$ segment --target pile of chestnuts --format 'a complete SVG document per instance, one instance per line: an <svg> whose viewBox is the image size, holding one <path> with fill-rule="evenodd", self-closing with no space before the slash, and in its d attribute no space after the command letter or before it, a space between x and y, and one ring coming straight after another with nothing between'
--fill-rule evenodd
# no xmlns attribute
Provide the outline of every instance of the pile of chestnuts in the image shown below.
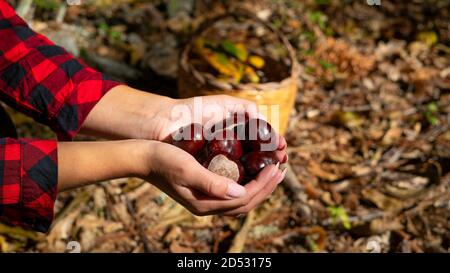
<svg viewBox="0 0 450 273"><path fill-rule="evenodd" d="M269 123L261 119L249 119L247 115L241 117L236 114L214 125L206 131L201 124L195 123L189 125L181 128L176 132L172 134L171 143L189 153L197 159L204 167L215 173L229 178L240 184L244 184L255 178L264 167L273 164L277 164L279 161L275 153L278 147L278 136Z"/></svg>

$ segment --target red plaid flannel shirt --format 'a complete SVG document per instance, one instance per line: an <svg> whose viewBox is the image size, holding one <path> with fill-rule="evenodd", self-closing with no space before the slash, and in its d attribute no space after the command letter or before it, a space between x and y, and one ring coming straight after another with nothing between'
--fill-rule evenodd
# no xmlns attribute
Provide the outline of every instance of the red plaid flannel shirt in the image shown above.
<svg viewBox="0 0 450 273"><path fill-rule="evenodd" d="M45 37L34 32L28 26L14 11L5 0L0 0L0 100L12 107L51 127L57 134L59 139L70 140L75 136L90 111L106 92L120 83L109 80L102 74L92 69L60 47L56 46ZM40 140L0 138L0 220L43 232L47 232L53 219L53 207L57 192L57 143L53 140Z"/></svg>

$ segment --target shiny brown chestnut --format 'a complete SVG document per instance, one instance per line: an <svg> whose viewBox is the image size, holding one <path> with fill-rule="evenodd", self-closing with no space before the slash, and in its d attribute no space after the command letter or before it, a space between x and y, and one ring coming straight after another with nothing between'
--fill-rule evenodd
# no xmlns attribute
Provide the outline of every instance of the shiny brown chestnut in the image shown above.
<svg viewBox="0 0 450 273"><path fill-rule="evenodd" d="M270 152L253 151L245 155L244 156L241 160L242 163L245 169L247 175L251 176L255 176L266 166L279 163L279 161L275 153L271 152Z"/></svg>
<svg viewBox="0 0 450 273"><path fill-rule="evenodd" d="M207 151L208 155L214 155L224 153L230 155L234 159L238 160L243 156L243 151L241 141L237 137L236 133L230 129L220 130L213 134L212 140L208 141L207 146Z"/></svg>
<svg viewBox="0 0 450 273"><path fill-rule="evenodd" d="M246 122L244 126L240 125L236 126L237 134L239 139L244 139L243 144L244 150L248 152L253 151L273 151L277 150L278 146L278 138L276 133L268 122L264 120L260 119L251 119Z"/></svg>
<svg viewBox="0 0 450 273"><path fill-rule="evenodd" d="M203 133L203 126L197 123L193 123L179 129L176 133L171 135L171 144L182 149L195 157L204 147L206 143Z"/></svg>
<svg viewBox="0 0 450 273"><path fill-rule="evenodd" d="M244 168L241 163L237 160L233 159L230 155L226 154L218 154L214 155L211 155L208 159L204 164L205 167L211 171L217 174L228 178L238 183L242 182L245 176L245 172Z"/></svg>

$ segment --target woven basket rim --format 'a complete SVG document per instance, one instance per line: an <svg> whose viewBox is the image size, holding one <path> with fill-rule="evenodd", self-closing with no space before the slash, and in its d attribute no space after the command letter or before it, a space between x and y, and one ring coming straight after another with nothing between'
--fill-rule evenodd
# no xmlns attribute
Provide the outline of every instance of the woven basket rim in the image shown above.
<svg viewBox="0 0 450 273"><path fill-rule="evenodd" d="M214 24L219 21L229 17L246 17L247 19L254 20L262 24L270 31L274 33L287 50L291 63L290 75L282 80L256 84L252 83L241 84L233 85L233 90L244 90L248 92L274 91L282 86L292 84L292 81L296 81L301 70L300 65L296 57L295 51L290 43L284 35L276 29L275 29L266 22L251 14L236 12L230 12L221 14L211 19L206 19L200 26L198 30L191 38L181 53L180 64L180 69L182 69L204 85L207 82L219 90L227 90L222 87L206 79L201 74L198 70L193 67L189 61L189 52L191 51L193 42L196 38L200 37Z"/></svg>

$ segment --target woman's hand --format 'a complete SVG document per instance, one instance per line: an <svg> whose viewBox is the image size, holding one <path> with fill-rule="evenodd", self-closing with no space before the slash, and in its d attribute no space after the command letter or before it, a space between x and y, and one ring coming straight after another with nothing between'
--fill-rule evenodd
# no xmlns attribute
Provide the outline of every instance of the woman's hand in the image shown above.
<svg viewBox="0 0 450 273"><path fill-rule="evenodd" d="M251 118L256 118L260 117L257 107L253 102L225 95L208 96L185 99L173 99L141 91L125 86L117 86L107 93L97 104L89 114L82 127L82 132L93 135L105 137L111 139L143 139L163 141L172 133L178 129L193 122L202 123L205 127L221 120L236 112L247 112ZM284 140L280 142L281 147L286 144Z"/></svg>
<svg viewBox="0 0 450 273"><path fill-rule="evenodd" d="M271 165L262 170L258 176L244 187L229 179L218 175L205 168L201 165L189 154L180 149L168 144L160 142L150 142L148 158L148 174L143 177L145 179L166 193L194 214L199 215L219 214L228 215L235 215L248 213L252 209L269 197L276 187L284 178L285 174L275 165ZM277 156L281 162L285 156L284 151L277 151Z"/></svg>
<svg viewBox="0 0 450 273"><path fill-rule="evenodd" d="M142 129L138 138L151 139L162 141L167 140L168 136L180 128L195 122L202 124L205 128L209 128L216 123L221 121L235 113L247 113L250 118L254 118L263 117L258 113L257 106L253 102L225 95L216 95L212 96L207 96L184 99L177 99L169 102L159 111L155 114L153 113L146 117L141 127Z"/></svg>
<svg viewBox="0 0 450 273"><path fill-rule="evenodd" d="M202 123L204 125L222 120L230 114L236 112L248 112L251 117L258 117L257 106L249 101L223 95L215 96L209 96L186 99L174 99L145 92L134 89L127 86L117 86L108 92L97 104L92 110L83 124L82 129L83 133L114 139L143 139L163 141L167 136L181 127L194 122Z"/></svg>
<svg viewBox="0 0 450 273"><path fill-rule="evenodd" d="M140 172L138 176L143 177L176 200L195 214L202 215L217 213L232 215L245 213L252 209L269 196L284 176L276 166L268 166L259 174L257 178L243 187L228 179L212 173L201 165L190 155L177 147L164 143L173 132L180 128L193 122L201 123L207 128L214 123L222 120L234 112L247 112L251 118L259 117L256 105L249 101L223 95L202 97L177 100L140 91L124 86L118 86L109 92L93 109L84 123L82 128L85 133L111 138L133 138L155 140L147 142L150 147L142 150L149 152L144 157L144 172ZM278 136L278 149L276 153L281 163L287 162L286 141L282 136Z"/></svg>
<svg viewBox="0 0 450 273"><path fill-rule="evenodd" d="M184 206L193 213L198 215L217 214L233 215L246 213L267 198L283 179L285 174L280 171L277 166L273 165L268 166L259 174L257 178L243 187L231 180L211 172L198 163L191 155L169 144L157 141L135 140L127 140L125 141L90 142L73 142L67 143L63 142L58 144L58 189L62 191L80 187L106 180L124 177L135 176L143 178L158 187ZM278 150L277 156L281 162L284 156L284 152Z"/></svg>

